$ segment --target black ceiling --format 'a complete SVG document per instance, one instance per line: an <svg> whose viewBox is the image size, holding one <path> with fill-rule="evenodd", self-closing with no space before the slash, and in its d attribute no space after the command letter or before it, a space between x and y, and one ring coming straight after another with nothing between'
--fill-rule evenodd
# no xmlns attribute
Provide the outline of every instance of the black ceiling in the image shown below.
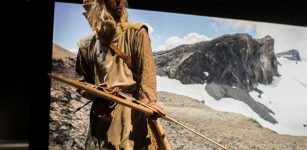
<svg viewBox="0 0 307 150"><path fill-rule="evenodd" d="M216 17L229 18L256 21L276 23L303 26L307 26L307 19L306 15L307 9L307 5L303 1L295 0L285 0L281 1L269 0L128 0L129 8L149 10L161 11L183 13ZM82 3L82 0L55 0L59 2L63 2Z"/></svg>

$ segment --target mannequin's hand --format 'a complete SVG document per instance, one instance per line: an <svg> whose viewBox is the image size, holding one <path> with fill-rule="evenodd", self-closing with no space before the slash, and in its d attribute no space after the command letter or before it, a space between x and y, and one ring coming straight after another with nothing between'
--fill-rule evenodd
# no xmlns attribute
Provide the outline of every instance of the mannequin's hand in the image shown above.
<svg viewBox="0 0 307 150"><path fill-rule="evenodd" d="M97 89L98 89L107 93L115 95L113 94L115 94L121 91L118 87L116 87L112 89L108 89L109 85L109 84L105 82L103 83L98 84Z"/></svg>
<svg viewBox="0 0 307 150"><path fill-rule="evenodd" d="M162 117L166 115L163 109L159 104L155 103L149 103L149 106L155 110L158 115L158 117Z"/></svg>

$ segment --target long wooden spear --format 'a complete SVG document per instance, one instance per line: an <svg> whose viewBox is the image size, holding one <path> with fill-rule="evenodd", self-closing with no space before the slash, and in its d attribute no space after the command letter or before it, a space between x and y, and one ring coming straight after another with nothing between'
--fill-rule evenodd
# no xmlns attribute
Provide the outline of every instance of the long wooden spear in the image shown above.
<svg viewBox="0 0 307 150"><path fill-rule="evenodd" d="M100 90L96 88L93 88L96 86L90 84L73 80L66 78L65 77L53 74L47 74L52 78L70 85L80 89L82 89L91 94L96 96L101 97L110 101L123 105L142 112L150 116L150 115L154 115L155 111L154 109L147 105L124 93L122 92L118 92L118 94L132 101L125 100L121 98L105 92ZM226 147L201 134L181 123L175 119L167 115L163 115L162 118L169 121L173 122L185 128L203 138L207 140L221 148L225 150L229 150ZM164 137L163 141L167 140L165 136L161 135L161 137ZM161 133L160 134L164 134L164 130L160 130ZM170 149L170 145L168 145L166 149ZM132 103L135 102L137 103Z"/></svg>

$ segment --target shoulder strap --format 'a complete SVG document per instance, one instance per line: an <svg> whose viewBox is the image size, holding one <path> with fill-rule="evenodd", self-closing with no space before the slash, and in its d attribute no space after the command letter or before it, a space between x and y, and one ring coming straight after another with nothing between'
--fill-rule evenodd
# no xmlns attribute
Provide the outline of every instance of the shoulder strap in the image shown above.
<svg viewBox="0 0 307 150"><path fill-rule="evenodd" d="M119 48L114 45L115 44L110 43L108 47L113 50L116 54L118 54L120 58L122 58L125 63L127 64L130 69L132 69L133 68L131 60L131 57L128 56L122 52Z"/></svg>
<svg viewBox="0 0 307 150"><path fill-rule="evenodd" d="M135 68L133 67L131 57L130 57L125 54L116 46L110 42L107 42L99 32L96 32L100 41L104 43L103 44L109 48L119 56L126 64L131 70L133 74L136 78L138 78L133 72L133 71ZM138 22L134 22L136 23L132 23L126 24L125 28L133 28L138 29L143 28L144 26L148 33L148 28L147 26L142 24Z"/></svg>
<svg viewBox="0 0 307 150"><path fill-rule="evenodd" d="M128 56L121 51L118 47L111 43L108 43L101 35L97 37L99 38L99 40L103 42L103 44L109 48L114 52L122 59L123 59L123 60L131 70L132 71L133 71L132 60L131 62L131 57Z"/></svg>
<svg viewBox="0 0 307 150"><path fill-rule="evenodd" d="M139 79L137 75L134 73L134 69L136 68L133 67L131 57L128 56L121 51L118 47L111 43L108 43L100 34L100 36L98 35L99 40L105 45L118 55L122 60L123 58L123 60L131 71L134 77L134 78Z"/></svg>

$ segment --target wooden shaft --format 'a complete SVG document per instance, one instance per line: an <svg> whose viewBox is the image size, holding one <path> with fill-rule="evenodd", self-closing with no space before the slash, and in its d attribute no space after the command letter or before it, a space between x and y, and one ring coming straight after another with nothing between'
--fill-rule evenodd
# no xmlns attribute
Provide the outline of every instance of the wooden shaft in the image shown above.
<svg viewBox="0 0 307 150"><path fill-rule="evenodd" d="M163 128L159 120L152 120L156 125L157 129L158 127L157 131L158 131L161 138L162 138L162 142L163 142L165 146L165 150L171 150L171 146L167 138Z"/></svg>
<svg viewBox="0 0 307 150"><path fill-rule="evenodd" d="M84 90L91 94L105 99L122 105L135 109L144 113L148 115L152 115L154 114L153 110L150 109L145 107L123 99L113 95L88 86L81 83L58 75L52 74L48 74L51 78L55 79L70 85Z"/></svg>

